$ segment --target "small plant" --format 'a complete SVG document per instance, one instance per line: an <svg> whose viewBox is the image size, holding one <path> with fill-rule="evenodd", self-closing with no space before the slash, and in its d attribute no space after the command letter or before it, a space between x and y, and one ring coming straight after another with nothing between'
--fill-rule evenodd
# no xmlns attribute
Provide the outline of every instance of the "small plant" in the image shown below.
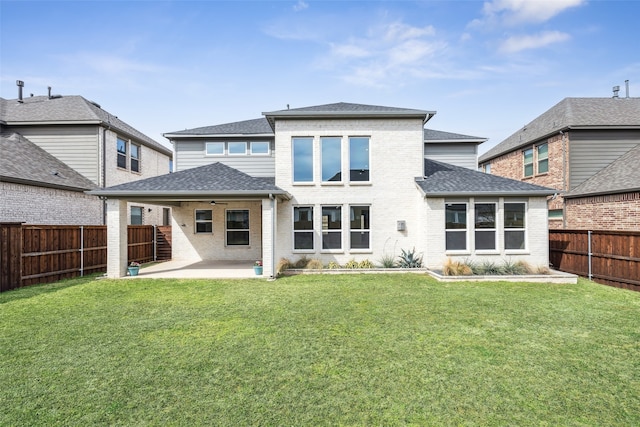
<svg viewBox="0 0 640 427"><path fill-rule="evenodd" d="M396 265L395 256L387 254L384 254L379 260L379 262L383 268L392 268L396 267Z"/></svg>
<svg viewBox="0 0 640 427"><path fill-rule="evenodd" d="M359 267L359 263L354 259L350 259L344 266L344 268L353 269L355 269Z"/></svg>
<svg viewBox="0 0 640 427"><path fill-rule="evenodd" d="M502 272L502 268L492 261L486 260L481 262L478 266L478 275L500 275Z"/></svg>
<svg viewBox="0 0 640 427"><path fill-rule="evenodd" d="M323 267L323 265L321 261L317 259L313 259L309 261L306 266L307 269L317 270L321 270Z"/></svg>
<svg viewBox="0 0 640 427"><path fill-rule="evenodd" d="M374 265L370 260L366 259L361 261L358 263L358 268L365 269L375 268L374 267Z"/></svg>
<svg viewBox="0 0 640 427"><path fill-rule="evenodd" d="M550 269L547 267L543 265L541 265L534 268L533 267L532 273L542 275L546 275L550 274Z"/></svg>
<svg viewBox="0 0 640 427"><path fill-rule="evenodd" d="M261 260L257 260L256 262L255 260L254 266L259 267L263 266L263 262Z"/></svg>
<svg viewBox="0 0 640 427"><path fill-rule="evenodd" d="M330 261L328 265L327 266L328 269L337 269L341 268L341 265L338 263L334 261Z"/></svg>
<svg viewBox="0 0 640 427"><path fill-rule="evenodd" d="M281 258L277 264L276 267L276 274L277 276L281 275L284 271L288 269L292 266L290 261L286 258Z"/></svg>
<svg viewBox="0 0 640 427"><path fill-rule="evenodd" d="M132 261L129 265L129 267L140 267L141 265L141 264L135 261Z"/></svg>
<svg viewBox="0 0 640 427"><path fill-rule="evenodd" d="M470 266L465 263L458 261L454 261L449 257L443 267L443 274L447 276L465 276L474 274Z"/></svg>
<svg viewBox="0 0 640 427"><path fill-rule="evenodd" d="M407 250L401 249L401 255L397 258L399 258L398 265L401 268L422 268L422 256L415 254L415 247L411 251Z"/></svg>
<svg viewBox="0 0 640 427"><path fill-rule="evenodd" d="M295 262L294 266L295 268L302 269L306 268L308 263L309 263L309 259L305 256L303 255L300 259Z"/></svg>

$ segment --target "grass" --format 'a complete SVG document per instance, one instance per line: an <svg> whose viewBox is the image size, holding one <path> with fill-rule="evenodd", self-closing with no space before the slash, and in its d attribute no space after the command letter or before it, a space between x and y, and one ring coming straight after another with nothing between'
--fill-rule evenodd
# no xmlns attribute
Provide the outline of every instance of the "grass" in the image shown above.
<svg viewBox="0 0 640 427"><path fill-rule="evenodd" d="M173 425L386 425L544 425L583 426L640 425L640 293L605 287L581 279L577 285L505 283L440 283L421 274L385 275L294 276L271 282L251 280L111 280L79 279L21 289L0 294L0 426Z"/></svg>

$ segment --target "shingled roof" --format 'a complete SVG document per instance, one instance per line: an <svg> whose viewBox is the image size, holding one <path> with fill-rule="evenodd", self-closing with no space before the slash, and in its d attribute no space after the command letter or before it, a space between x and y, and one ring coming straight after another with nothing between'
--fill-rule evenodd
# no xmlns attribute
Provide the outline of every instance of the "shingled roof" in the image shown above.
<svg viewBox="0 0 640 427"><path fill-rule="evenodd" d="M469 142L478 144L487 141L487 138L466 135L430 129L424 129L424 142L427 143L431 142L432 143L460 142Z"/></svg>
<svg viewBox="0 0 640 427"><path fill-rule="evenodd" d="M424 159L424 177L416 178L416 182L426 197L465 196L545 196L554 194L556 190L544 187L485 173L428 159Z"/></svg>
<svg viewBox="0 0 640 427"><path fill-rule="evenodd" d="M270 126L266 118L254 119L217 125L188 129L180 131L170 132L163 134L167 139L175 136L226 136L236 135L249 136L253 135L270 136L274 135L273 129Z"/></svg>
<svg viewBox="0 0 640 427"><path fill-rule="evenodd" d="M185 198L207 198L219 196L255 196L264 197L270 194L288 197L287 193L275 185L273 178L253 177L224 164L218 162L173 173L158 176L113 186L102 189L91 191L90 194L109 197L158 197L177 200Z"/></svg>
<svg viewBox="0 0 640 427"><path fill-rule="evenodd" d="M615 194L640 191L640 150L640 144L639 144L612 163L575 188L564 196L566 198L571 198L609 194Z"/></svg>
<svg viewBox="0 0 640 427"><path fill-rule="evenodd" d="M0 120L9 125L38 124L85 124L107 125L114 129L127 135L154 149L172 157L172 150L164 146L103 109L96 103L88 100L81 96L61 96L57 95L53 97L43 96L25 97L21 103L17 99L9 100L0 97Z"/></svg>
<svg viewBox="0 0 640 427"><path fill-rule="evenodd" d="M481 163L530 144L536 141L570 129L640 129L640 98L565 98L550 109L479 157Z"/></svg>
<svg viewBox="0 0 640 427"><path fill-rule="evenodd" d="M83 191L98 188L93 182L30 141L19 134L5 131L0 134L0 181L11 182L35 186L54 188L73 191Z"/></svg>

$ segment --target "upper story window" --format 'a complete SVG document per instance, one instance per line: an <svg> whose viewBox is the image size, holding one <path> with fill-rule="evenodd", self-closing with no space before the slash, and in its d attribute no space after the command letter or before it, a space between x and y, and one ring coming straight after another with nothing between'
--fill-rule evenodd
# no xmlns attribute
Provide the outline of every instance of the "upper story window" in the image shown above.
<svg viewBox="0 0 640 427"><path fill-rule="evenodd" d="M267 141L254 141L250 143L251 149L251 154L254 155L268 155L270 151L270 143Z"/></svg>
<svg viewBox="0 0 640 427"><path fill-rule="evenodd" d="M486 163L485 165L484 163L483 169L484 173L491 174L491 163Z"/></svg>
<svg viewBox="0 0 640 427"><path fill-rule="evenodd" d="M475 215L475 250L496 250L496 203L477 203L474 205Z"/></svg>
<svg viewBox="0 0 640 427"><path fill-rule="evenodd" d="M342 140L340 137L324 137L320 139L321 147L321 156L322 182L341 182L342 178L341 174L342 164L341 152Z"/></svg>
<svg viewBox="0 0 640 427"><path fill-rule="evenodd" d="M533 149L531 148L532 149L527 149L523 151L524 173L524 177L530 177L534 175L534 166L533 153Z"/></svg>
<svg viewBox="0 0 640 427"><path fill-rule="evenodd" d="M467 250L467 203L447 203L445 210L446 247L446 250Z"/></svg>
<svg viewBox="0 0 640 427"><path fill-rule="evenodd" d="M369 137L349 137L349 156L350 182L368 182L370 179L370 160Z"/></svg>
<svg viewBox="0 0 640 427"><path fill-rule="evenodd" d="M504 203L504 234L505 250L517 250L526 248L525 242L526 220L526 203Z"/></svg>
<svg viewBox="0 0 640 427"><path fill-rule="evenodd" d="M547 173L549 169L548 158L548 144L545 143L536 147L537 153L537 164L538 168L537 172L538 174Z"/></svg>
<svg viewBox="0 0 640 427"><path fill-rule="evenodd" d="M140 172L140 158L141 146L136 144L131 143L131 171L136 172Z"/></svg>
<svg viewBox="0 0 640 427"><path fill-rule="evenodd" d="M241 156L243 155L262 156L270 154L270 141L253 141L249 142L243 141L230 141L226 142L220 141L214 142L205 142L205 155L210 156Z"/></svg>
<svg viewBox="0 0 640 427"><path fill-rule="evenodd" d="M127 141L118 137L117 140L117 167L125 169L127 168Z"/></svg>
<svg viewBox="0 0 640 427"><path fill-rule="evenodd" d="M225 143L223 142L207 142L206 145L206 155L224 155L225 153Z"/></svg>
<svg viewBox="0 0 640 427"><path fill-rule="evenodd" d="M305 137L303 138L293 138L292 142L293 160L293 179L294 183L312 183L314 178L313 159L313 138L309 137Z"/></svg>
<svg viewBox="0 0 640 427"><path fill-rule="evenodd" d="M228 154L231 155L246 155L247 153L247 143L245 142L228 142L227 145Z"/></svg>

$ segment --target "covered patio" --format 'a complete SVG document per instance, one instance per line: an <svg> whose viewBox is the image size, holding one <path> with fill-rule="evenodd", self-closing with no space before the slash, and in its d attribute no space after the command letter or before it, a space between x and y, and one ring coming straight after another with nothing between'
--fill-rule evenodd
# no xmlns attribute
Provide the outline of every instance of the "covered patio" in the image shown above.
<svg viewBox="0 0 640 427"><path fill-rule="evenodd" d="M172 260L142 267L137 276L125 276L129 279L133 280L138 279L156 278L163 279L247 279L251 278L264 279L268 276L260 275L256 275L253 268L254 260L223 261L211 260L200 261Z"/></svg>

